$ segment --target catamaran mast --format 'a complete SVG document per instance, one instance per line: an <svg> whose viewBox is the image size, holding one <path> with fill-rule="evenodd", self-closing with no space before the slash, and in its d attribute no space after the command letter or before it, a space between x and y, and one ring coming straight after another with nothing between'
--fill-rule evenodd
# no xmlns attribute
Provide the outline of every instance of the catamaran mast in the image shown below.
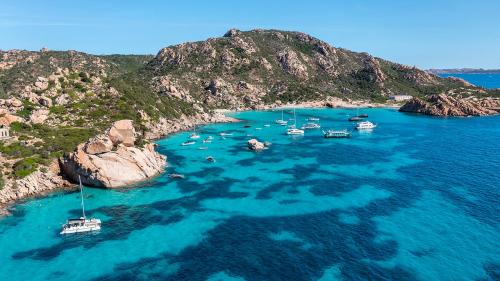
<svg viewBox="0 0 500 281"><path fill-rule="evenodd" d="M84 206L83 191L81 180L80 174L79 176L79 184L81 196L81 202L82 210L83 218L86 219Z"/></svg>

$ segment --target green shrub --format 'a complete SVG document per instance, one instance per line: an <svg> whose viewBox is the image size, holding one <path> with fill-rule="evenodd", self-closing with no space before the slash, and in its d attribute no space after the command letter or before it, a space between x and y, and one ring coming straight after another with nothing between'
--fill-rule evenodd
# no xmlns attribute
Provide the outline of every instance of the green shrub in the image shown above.
<svg viewBox="0 0 500 281"><path fill-rule="evenodd" d="M32 156L34 157L25 158L18 161L13 165L14 175L17 178L23 178L27 176L36 171L40 163L43 163L43 161L40 157L36 156Z"/></svg>

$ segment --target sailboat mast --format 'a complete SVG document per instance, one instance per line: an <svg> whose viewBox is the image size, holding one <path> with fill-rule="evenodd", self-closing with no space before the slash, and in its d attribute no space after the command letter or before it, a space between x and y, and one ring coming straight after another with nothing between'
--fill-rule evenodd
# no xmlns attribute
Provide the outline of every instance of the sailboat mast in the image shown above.
<svg viewBox="0 0 500 281"><path fill-rule="evenodd" d="M295 107L294 110L294 126L296 126L296 116Z"/></svg>
<svg viewBox="0 0 500 281"><path fill-rule="evenodd" d="M83 218L86 219L85 212L84 203L83 194L83 190L81 180L80 174L79 176L79 184L81 196L81 202L82 210Z"/></svg>

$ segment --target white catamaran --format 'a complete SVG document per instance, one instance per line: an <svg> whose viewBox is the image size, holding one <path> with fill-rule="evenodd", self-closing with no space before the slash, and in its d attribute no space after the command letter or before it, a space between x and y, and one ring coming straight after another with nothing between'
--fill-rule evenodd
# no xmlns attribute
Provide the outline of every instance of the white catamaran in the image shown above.
<svg viewBox="0 0 500 281"><path fill-rule="evenodd" d="M83 217L72 219L68 219L66 223L62 226L62 230L59 234L67 234L93 231L101 229L101 220L96 218L87 219L85 213L83 193L83 188L80 177L79 175L79 183L81 199L82 213Z"/></svg>

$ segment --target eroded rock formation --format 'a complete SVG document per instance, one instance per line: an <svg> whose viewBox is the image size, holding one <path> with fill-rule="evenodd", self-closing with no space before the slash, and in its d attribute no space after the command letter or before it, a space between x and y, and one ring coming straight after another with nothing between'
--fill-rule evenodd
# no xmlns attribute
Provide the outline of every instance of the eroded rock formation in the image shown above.
<svg viewBox="0 0 500 281"><path fill-rule="evenodd" d="M432 95L427 97L427 99L421 99L416 97L410 100L402 106L399 110L403 112L411 112L437 116L470 116L493 115L499 113L493 108L500 106L500 101L498 100L491 99L480 101L476 99L466 98L460 98L449 96L445 94L441 94L437 95Z"/></svg>
<svg viewBox="0 0 500 281"><path fill-rule="evenodd" d="M136 134L131 120L122 120L114 123L106 133L95 137L77 147L75 151L71 153L62 160L62 167L65 174L72 180L77 182L80 175L83 184L97 187L114 188L132 184L152 177L158 174L164 170L166 166L166 157L155 151L155 145L151 143L147 143L140 147L136 146Z"/></svg>

